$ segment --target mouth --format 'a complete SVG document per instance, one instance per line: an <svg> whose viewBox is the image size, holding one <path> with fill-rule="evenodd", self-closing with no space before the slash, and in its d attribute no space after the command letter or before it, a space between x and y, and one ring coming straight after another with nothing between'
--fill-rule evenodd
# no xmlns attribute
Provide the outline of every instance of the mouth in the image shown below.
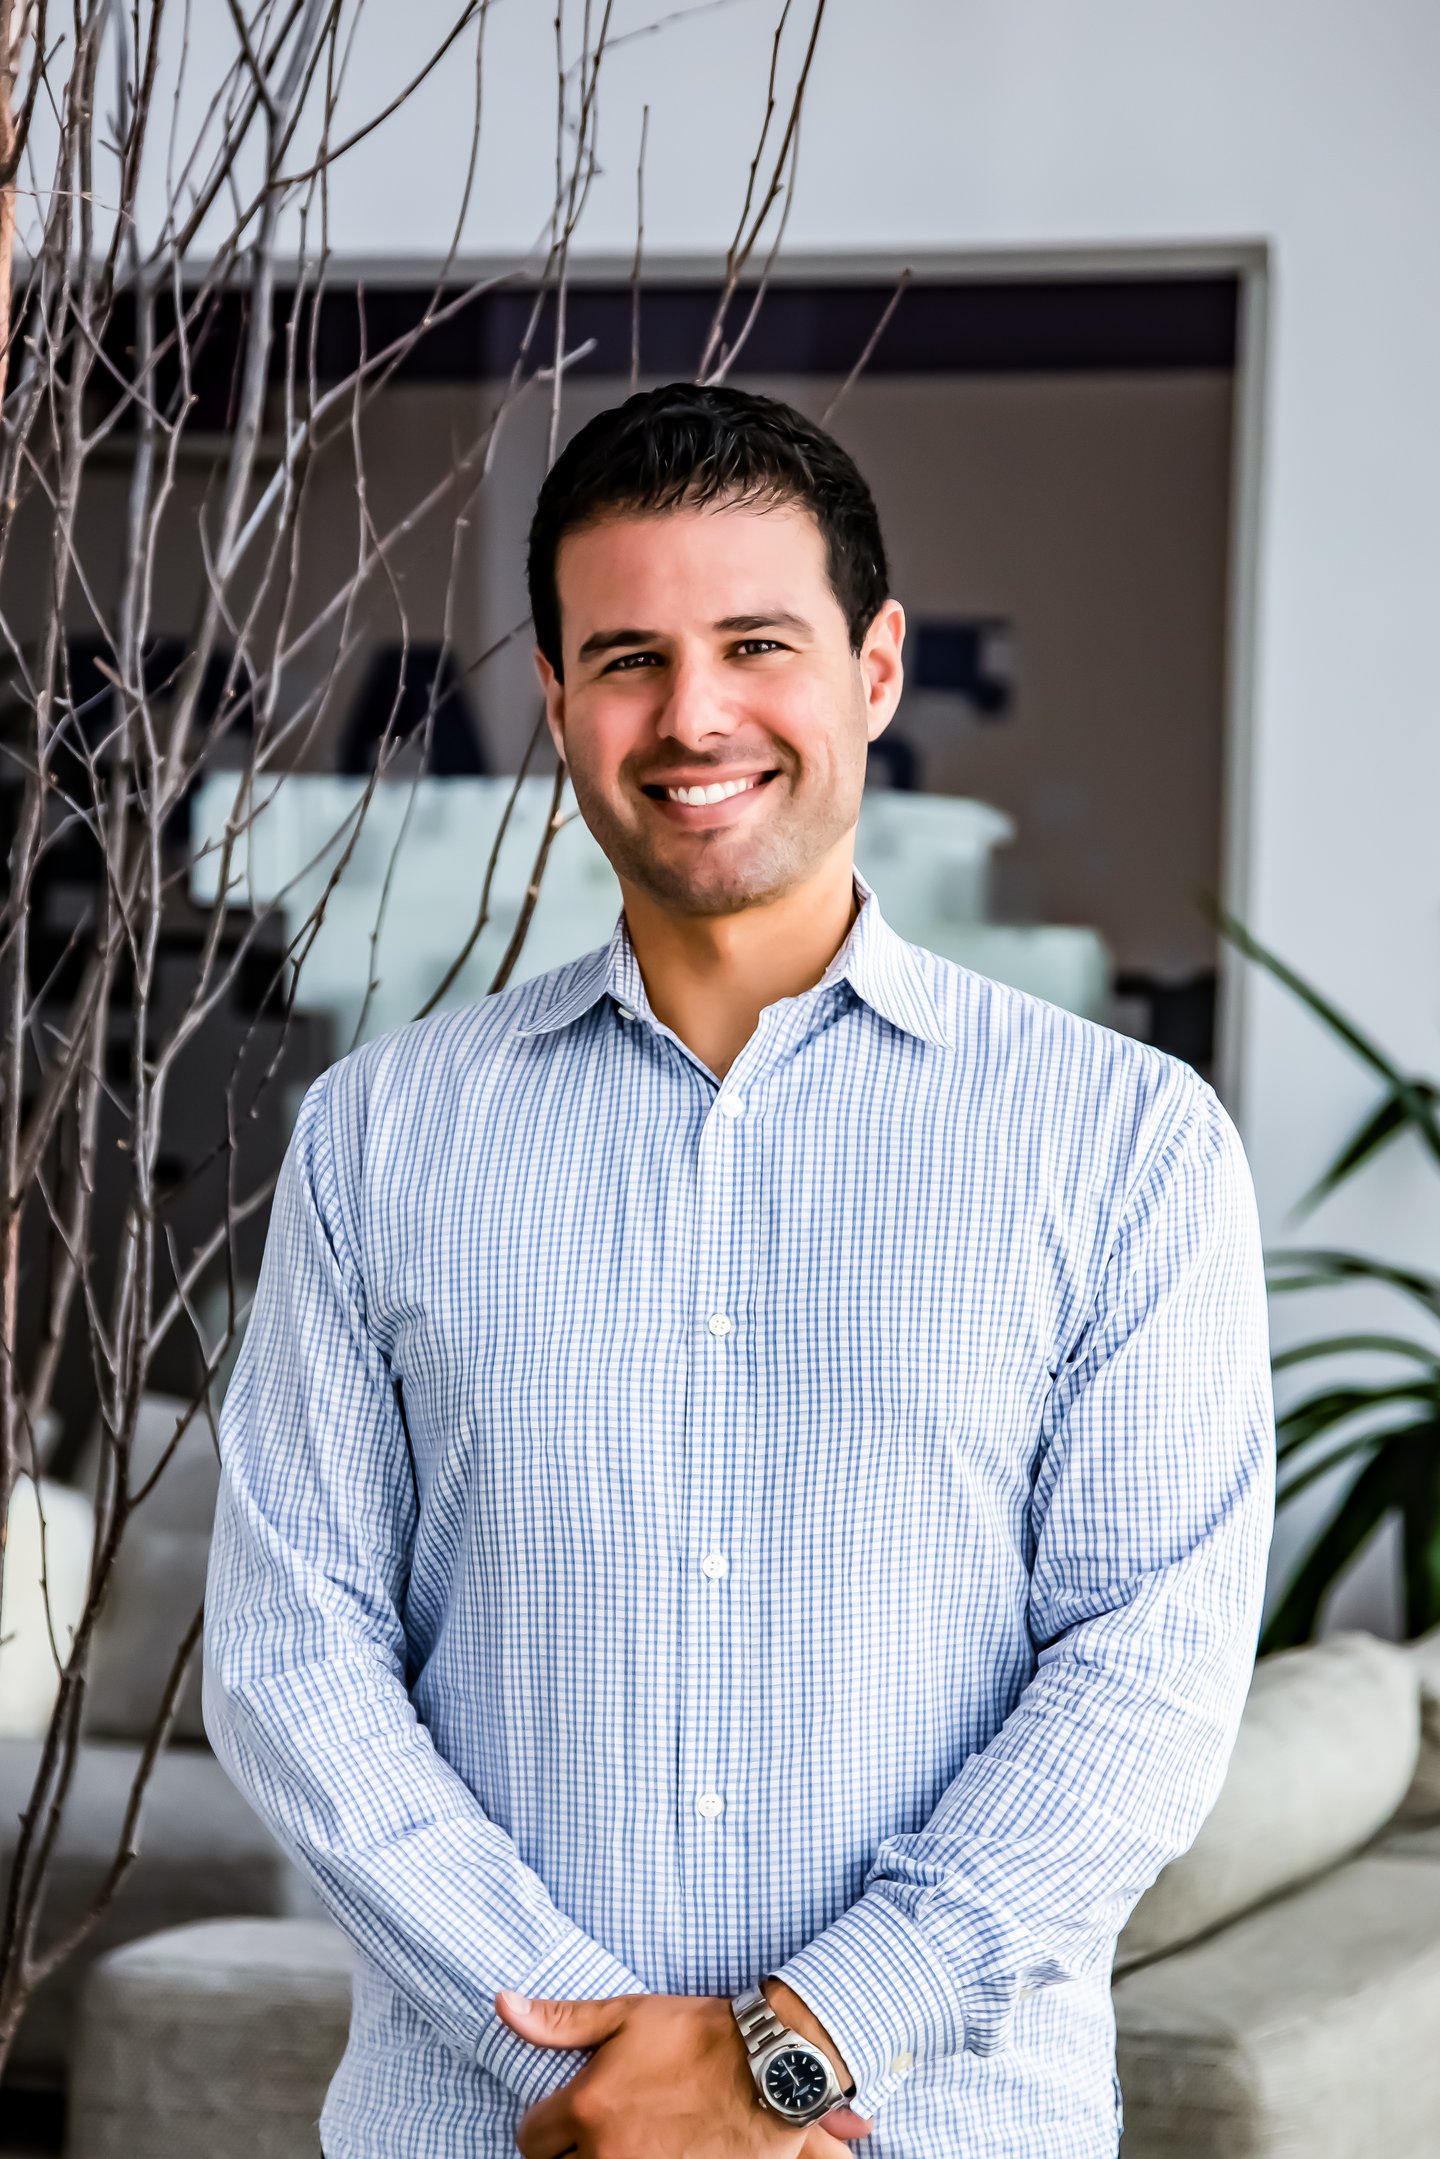
<svg viewBox="0 0 1440 2159"><path fill-rule="evenodd" d="M641 790L662 815L683 828L701 829L733 824L747 815L772 781L780 775L773 770L749 777L744 785L713 800L680 800L662 785L648 785ZM699 789L685 791L700 794Z"/></svg>

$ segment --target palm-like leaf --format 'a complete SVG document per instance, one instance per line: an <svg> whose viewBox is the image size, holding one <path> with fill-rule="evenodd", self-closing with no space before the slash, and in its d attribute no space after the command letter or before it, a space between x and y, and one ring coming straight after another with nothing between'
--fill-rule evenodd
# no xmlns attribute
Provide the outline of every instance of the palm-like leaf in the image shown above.
<svg viewBox="0 0 1440 2159"><path fill-rule="evenodd" d="M1440 1382L1440 1352L1432 1351L1404 1337L1366 1333L1327 1338L1291 1347L1272 1355L1272 1368L1278 1371L1318 1357L1357 1353L1388 1354L1407 1357L1417 1361L1432 1371Z"/></svg>
<svg viewBox="0 0 1440 2159"><path fill-rule="evenodd" d="M1435 1161L1440 1166L1440 1090L1431 1080L1403 1075L1390 1059L1351 1021L1249 932L1239 920L1208 898L1201 903L1221 932L1298 997L1351 1051L1387 1082L1388 1093L1379 1108L1366 1120L1314 1186L1296 1205L1296 1214L1308 1212L1340 1182L1408 1128L1416 1131Z"/></svg>
<svg viewBox="0 0 1440 2159"><path fill-rule="evenodd" d="M1287 1504L1314 1483L1345 1461L1351 1460L1358 1454L1375 1453L1387 1435L1366 1434L1350 1439L1327 1453L1317 1457L1302 1468L1295 1471L1277 1487L1277 1504Z"/></svg>
<svg viewBox="0 0 1440 2159"><path fill-rule="evenodd" d="M1364 1255L1326 1249L1290 1248L1271 1255L1268 1262L1270 1288L1277 1292L1336 1285L1345 1282L1364 1280L1391 1287L1420 1303L1430 1316L1440 1321L1440 1279L1412 1269L1398 1267ZM1298 1272L1276 1276L1274 1269L1296 1269Z"/></svg>
<svg viewBox="0 0 1440 2159"><path fill-rule="evenodd" d="M1277 1419L1277 1453L1280 1460L1289 1458L1335 1427L1367 1411L1392 1403L1407 1403L1422 1411L1440 1414L1440 1388L1423 1378L1390 1386L1352 1386L1331 1388L1312 1396Z"/></svg>
<svg viewBox="0 0 1440 2159"><path fill-rule="evenodd" d="M1334 1385L1314 1392L1277 1419L1277 1458L1292 1465L1277 1490L1277 1503L1286 1504L1344 1462L1366 1456L1338 1507L1305 1554L1260 1639L1262 1653L1311 1639L1333 1582L1388 1515L1400 1515L1405 1634L1412 1638L1440 1624L1440 1351L1400 1335L1356 1331L1291 1347L1272 1358L1277 1373L1326 1356L1383 1355L1413 1368L1383 1383ZM1414 1132L1433 1161L1440 1166L1440 1086L1428 1078L1407 1077L1366 1035L1224 910L1207 900L1202 903L1221 932L1285 986L1385 1083L1384 1095L1295 1210L1306 1212L1408 1130ZM1432 1321L1440 1321L1440 1278L1358 1253L1299 1247L1267 1256L1267 1284L1276 1293L1368 1282L1406 1298ZM1401 1423L1342 1436L1352 1419L1399 1404L1414 1412ZM1308 1454L1327 1435L1333 1444Z"/></svg>
<svg viewBox="0 0 1440 2159"><path fill-rule="evenodd" d="M1309 1640L1313 1635L1323 1601L1335 1580L1398 1500L1395 1466L1388 1454L1380 1454L1362 1469L1295 1573L1281 1601L1263 1630L1258 1649L1262 1654Z"/></svg>
<svg viewBox="0 0 1440 2159"><path fill-rule="evenodd" d="M1440 1624L1440 1419L1416 1427L1395 1444L1393 1451L1401 1511L1405 1630L1408 1637L1415 1638Z"/></svg>
<svg viewBox="0 0 1440 2159"><path fill-rule="evenodd" d="M1312 1188L1296 1205L1296 1214L1308 1213L1346 1178L1415 1122L1413 1104L1418 1101L1428 1113L1421 1126L1427 1136L1435 1127L1440 1107L1440 1092L1427 1082L1412 1081L1403 1089L1390 1092L1372 1116L1365 1121Z"/></svg>

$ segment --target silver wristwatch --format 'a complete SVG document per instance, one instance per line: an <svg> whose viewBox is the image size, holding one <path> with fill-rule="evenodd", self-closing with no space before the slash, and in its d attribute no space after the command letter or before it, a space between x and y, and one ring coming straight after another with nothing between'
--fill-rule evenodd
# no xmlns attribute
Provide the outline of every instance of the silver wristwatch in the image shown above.
<svg viewBox="0 0 1440 2159"><path fill-rule="evenodd" d="M813 2122L846 2099L830 2061L822 2049L784 2025L769 2004L759 1984L731 1998L733 2011L743 2039L761 2104L788 2123L799 2126Z"/></svg>

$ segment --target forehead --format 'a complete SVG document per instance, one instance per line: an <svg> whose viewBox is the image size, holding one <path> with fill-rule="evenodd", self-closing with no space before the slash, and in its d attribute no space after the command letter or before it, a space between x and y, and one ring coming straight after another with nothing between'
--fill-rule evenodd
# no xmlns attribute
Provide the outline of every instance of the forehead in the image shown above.
<svg viewBox="0 0 1440 2159"><path fill-rule="evenodd" d="M737 505L722 503L649 513L615 513L563 537L556 554L556 583L568 643L609 622L665 627L668 621L710 620L785 606L814 620L824 598L843 624L843 615L829 587L824 539L814 515L800 504L788 503Z"/></svg>

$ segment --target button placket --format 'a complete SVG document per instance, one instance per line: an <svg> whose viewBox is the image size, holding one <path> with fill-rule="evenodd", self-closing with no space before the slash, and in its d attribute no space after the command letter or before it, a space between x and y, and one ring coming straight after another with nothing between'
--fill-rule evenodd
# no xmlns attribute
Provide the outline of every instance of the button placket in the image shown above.
<svg viewBox="0 0 1440 2159"><path fill-rule="evenodd" d="M687 1401L687 1496L684 1500L684 1548L688 1555L680 1597L683 1668L690 1676L682 1697L684 1722L680 1752L680 1852L697 1951L708 1953L709 1914L715 1901L715 1851L722 1841L726 1793L723 1604L710 1574L710 1555L728 1541L717 1507L717 1493L723 1490L716 1440L728 1421L730 1395L729 1335L734 1331L730 1274L730 1200L714 1138L729 1134L710 1113L712 1101L705 1102L695 1124L695 1326L697 1330Z"/></svg>
<svg viewBox="0 0 1440 2159"><path fill-rule="evenodd" d="M744 1091L734 1087L705 1102L695 1137L695 1342L688 1393L686 1528L689 1584L683 1600L686 1661L693 1680L686 1693L681 1804L690 1824L681 1841L692 1922L698 1928L723 1927L733 1843L730 1812L744 1783L743 1730L735 1721L734 1706L743 1691L746 1654L737 1634L730 1572L740 1558L739 1482L743 1474L733 1436L753 1415L748 1337L750 1234L744 1211Z"/></svg>

